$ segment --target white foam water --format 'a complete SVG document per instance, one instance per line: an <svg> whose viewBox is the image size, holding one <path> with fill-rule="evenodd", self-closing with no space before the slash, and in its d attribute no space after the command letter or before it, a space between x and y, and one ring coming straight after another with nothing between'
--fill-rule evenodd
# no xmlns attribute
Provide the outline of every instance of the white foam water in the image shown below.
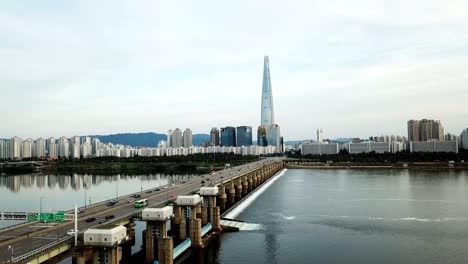
<svg viewBox="0 0 468 264"><path fill-rule="evenodd" d="M280 213L272 213L272 215L277 215L281 217L285 220L291 220L295 219L295 216L287 216Z"/></svg>
<svg viewBox="0 0 468 264"><path fill-rule="evenodd" d="M236 219L237 216L241 213L267 189L276 181L282 176L283 176L287 169L284 169L281 171L268 181L259 188L253 191L244 201L239 204L238 204L229 212L224 216L225 218Z"/></svg>

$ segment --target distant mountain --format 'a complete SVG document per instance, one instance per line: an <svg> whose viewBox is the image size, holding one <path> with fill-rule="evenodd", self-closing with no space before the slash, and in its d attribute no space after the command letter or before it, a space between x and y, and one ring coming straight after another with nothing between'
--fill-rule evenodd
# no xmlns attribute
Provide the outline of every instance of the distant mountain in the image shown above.
<svg viewBox="0 0 468 264"><path fill-rule="evenodd" d="M162 140L167 140L167 134L161 134L150 132L145 133L125 133L106 135L91 135L91 137L99 138L101 142L117 144L128 145L135 147L142 146L152 147L156 147L158 142ZM196 146L200 145L204 141L209 141L209 135L205 134L193 134L193 145Z"/></svg>

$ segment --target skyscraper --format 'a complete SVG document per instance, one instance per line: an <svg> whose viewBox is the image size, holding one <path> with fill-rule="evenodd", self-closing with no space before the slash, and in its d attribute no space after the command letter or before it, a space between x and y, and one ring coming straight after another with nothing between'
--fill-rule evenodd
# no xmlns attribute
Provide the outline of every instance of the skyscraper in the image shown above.
<svg viewBox="0 0 468 264"><path fill-rule="evenodd" d="M273 99L271 83L270 71L269 64L269 60L268 56L264 57L263 80L262 91L261 114L261 124L268 127L274 123L274 116Z"/></svg>
<svg viewBox="0 0 468 264"><path fill-rule="evenodd" d="M192 133L191 129L187 128L183 133L183 147L187 148L192 146L193 145L192 142Z"/></svg>
<svg viewBox="0 0 468 264"><path fill-rule="evenodd" d="M228 146L226 147L236 146L236 132L234 127L224 127L226 128L221 128L221 146Z"/></svg>
<svg viewBox="0 0 468 264"><path fill-rule="evenodd" d="M264 60L263 77L262 90L261 113L261 124L257 131L258 145L262 146L266 145L270 145L280 147L280 138L281 138L279 125L275 124L273 100L271 78L270 71L269 60L268 56L264 56Z"/></svg>
<svg viewBox="0 0 468 264"><path fill-rule="evenodd" d="M238 127L237 128L237 134L236 145L239 146L251 146L252 144L252 127L250 126L240 126Z"/></svg>
<svg viewBox="0 0 468 264"><path fill-rule="evenodd" d="M210 142L211 146L219 146L220 144L220 132L218 128L215 127L211 129L210 134Z"/></svg>

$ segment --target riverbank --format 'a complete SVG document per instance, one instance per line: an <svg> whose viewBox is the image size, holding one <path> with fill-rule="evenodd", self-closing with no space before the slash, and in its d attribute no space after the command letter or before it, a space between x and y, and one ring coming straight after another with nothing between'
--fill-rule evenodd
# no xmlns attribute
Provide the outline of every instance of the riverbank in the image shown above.
<svg viewBox="0 0 468 264"><path fill-rule="evenodd" d="M23 166L10 166L0 167L0 173L15 174L20 173L41 172L51 174L68 174L72 173L83 174L92 174L109 175L122 173L129 174L168 173L166 174L183 173L193 173L198 174L207 173L213 170L219 170L224 168L228 163L228 166L235 166L259 160L259 157L253 156L245 156L230 154L221 154L211 155L207 154L203 155L178 156L162 157L140 157L124 158L108 157L96 158L78 159L72 160L66 159L43 162L39 165Z"/></svg>
<svg viewBox="0 0 468 264"><path fill-rule="evenodd" d="M399 163L394 163L390 164L386 163L382 164L376 163L353 163L349 162L343 163L309 162L286 162L286 168L291 169L403 169L426 170L440 170L449 169L464 170L468 170L468 163L462 162L464 163L458 162L459 163L451 162L421 162Z"/></svg>

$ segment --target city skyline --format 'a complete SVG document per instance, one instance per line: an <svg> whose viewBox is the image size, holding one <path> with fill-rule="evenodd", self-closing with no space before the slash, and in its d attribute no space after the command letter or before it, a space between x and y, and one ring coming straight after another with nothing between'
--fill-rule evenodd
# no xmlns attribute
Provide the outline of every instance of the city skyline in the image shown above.
<svg viewBox="0 0 468 264"><path fill-rule="evenodd" d="M441 1L386 2L362 1L348 3L295 1L289 4L272 1L267 12L263 12L265 4L242 1L232 4L203 1L182 5L149 1L137 5L113 0L112 5L102 2L65 2L0 2L1 37L0 48L2 55L0 78L2 125L2 138L20 137L29 138L69 135L95 135L151 131L162 133L173 127L190 127L194 133L208 133L211 127L251 125L256 128L260 103L257 92L261 84L261 56L268 54L275 67L275 117L286 140L314 138L316 128L323 128L325 138L364 137L383 134L406 135L406 120L423 118L443 120L446 132L458 134L467 126L463 118L468 116L468 109L461 107L468 96L466 68L468 64L468 38L464 30L468 25L468 19L462 10L468 9L468 3L458 2L448 5Z"/></svg>

